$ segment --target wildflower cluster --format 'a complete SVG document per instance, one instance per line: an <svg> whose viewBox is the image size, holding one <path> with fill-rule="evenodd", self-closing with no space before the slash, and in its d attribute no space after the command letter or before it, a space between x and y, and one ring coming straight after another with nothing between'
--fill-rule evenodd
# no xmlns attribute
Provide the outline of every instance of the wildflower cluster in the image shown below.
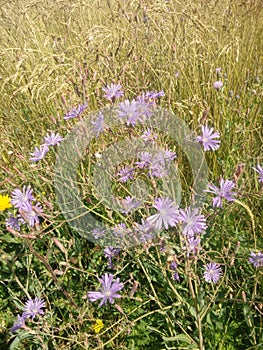
<svg viewBox="0 0 263 350"><path fill-rule="evenodd" d="M39 148L37 147L35 147L35 151L33 153L29 153L33 156L29 159L33 162L37 162L43 159L49 150L50 147L53 147L60 144L60 142L64 139L58 134L56 134L52 131L49 135L48 132L44 138L43 143L44 144L41 144Z"/></svg>
<svg viewBox="0 0 263 350"><path fill-rule="evenodd" d="M34 299L30 299L26 302L24 306L22 316L18 315L16 320L13 326L10 331L13 333L24 326L26 320L31 318L33 320L38 315L43 315L44 313L43 307L44 309L45 305L45 304L44 300L40 299L37 297Z"/></svg>
<svg viewBox="0 0 263 350"><path fill-rule="evenodd" d="M81 104L76 108L72 108L71 111L70 111L64 116L64 120L73 119L79 117L84 111L87 107L87 103L85 102L82 106Z"/></svg>
<svg viewBox="0 0 263 350"><path fill-rule="evenodd" d="M170 248L168 242L171 237L179 244L176 253L172 251L169 256L167 269L170 274L171 283L177 284L184 280L183 271L191 268L191 261L197 262L195 273L202 273L203 282L214 284L223 281L224 274L222 264L215 262L218 258L210 257L210 253L204 251L203 241L209 226L209 216L216 216L227 203L235 201L238 191L236 182L220 177L218 184L209 183L204 192L213 195L210 206L194 207L188 204L183 209L176 204L175 199L159 190L156 185L155 191L146 198L147 204L143 204L143 199L132 195L128 186L141 175L150 183L155 184L169 177L171 167L177 167L178 155L173 149L164 148L160 149L159 135L150 127L144 128L145 121L149 121L153 115L156 107L157 99L164 96L164 91L150 91L142 93L132 100L125 99L121 84L111 84L103 88L104 96L110 103L110 107L117 117L117 121L124 126L126 131L131 132L138 126L140 133L140 139L147 149L139 149L135 158L129 163L117 165L113 178L116 184L129 194L119 197L117 201L121 219L112 228L92 227L91 233L96 241L103 242L104 246L102 254L107 262L107 269L115 270L115 262L120 260L121 250L128 243L135 245L142 245L147 254L152 246L158 247L158 255L166 255ZM29 228L38 226L43 208L36 200L33 194L33 190L30 186L23 186L22 190L17 188L12 191L11 198L7 196L0 196L0 210L4 210L13 206L14 210L6 220L6 226L20 232L21 225L28 224ZM87 291L87 297L90 302L99 302L99 307L109 304L115 304L115 300L122 298L121 292L124 288L124 284L110 272L105 272L98 278L99 286L97 290ZM35 320L36 315L44 315L45 302L41 299L36 298L27 301L24 306L22 315L18 315L10 333L13 333L24 326L27 319ZM195 136L195 141L201 145L206 156L209 151L216 152L221 146L220 133L211 126L205 124L200 126L202 134ZM43 144L32 153L30 160L34 162L42 160L50 148L60 144L64 140L60 135L52 132L44 137ZM105 120L104 112L99 112L94 120L90 120L90 129L95 138L105 135L110 129ZM87 102L73 109L64 116L64 120L79 118L87 107ZM263 266L263 253L259 251L251 253L248 261L255 267L259 268ZM94 333L99 333L104 326L102 319L97 319L93 327ZM254 169L259 177L258 182L263 183L263 168L258 164ZM223 88L223 82L219 80L214 83L214 89L219 90ZM106 239L109 232L109 236L119 247L114 246ZM123 97L124 101L114 104L116 100ZM220 77L220 69L217 67L216 76ZM210 211L209 215L205 215L205 207ZM184 264L185 270L180 266Z"/></svg>
<svg viewBox="0 0 263 350"><path fill-rule="evenodd" d="M39 224L40 220L40 215L43 211L42 207L39 202L35 203L35 198L33 195L33 190L30 185L22 187L24 188L21 190L17 188L13 190L11 194L11 198L10 202L17 210L16 215L10 213L6 220L6 225L11 228L15 230L20 231L20 225L27 223L30 227L34 227L35 225Z"/></svg>

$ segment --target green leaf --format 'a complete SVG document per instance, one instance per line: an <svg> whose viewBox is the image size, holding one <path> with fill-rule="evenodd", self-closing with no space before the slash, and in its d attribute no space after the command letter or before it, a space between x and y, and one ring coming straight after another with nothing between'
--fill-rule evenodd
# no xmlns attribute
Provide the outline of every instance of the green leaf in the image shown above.
<svg viewBox="0 0 263 350"><path fill-rule="evenodd" d="M14 238L8 234L5 234L0 236L0 240L1 240L5 241L9 243L13 243L20 244L21 243L18 239Z"/></svg>
<svg viewBox="0 0 263 350"><path fill-rule="evenodd" d="M31 333L30 335L28 332L24 332L20 334L14 339L14 340L11 344L9 348L9 350L19 350L18 346L20 342L24 339L31 337Z"/></svg>

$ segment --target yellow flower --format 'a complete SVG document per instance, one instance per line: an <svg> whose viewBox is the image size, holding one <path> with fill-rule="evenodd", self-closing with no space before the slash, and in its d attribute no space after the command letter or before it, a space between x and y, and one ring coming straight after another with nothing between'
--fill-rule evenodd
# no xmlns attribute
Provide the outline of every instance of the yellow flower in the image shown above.
<svg viewBox="0 0 263 350"><path fill-rule="evenodd" d="M2 211L8 208L11 208L12 206L10 202L10 197L7 195L0 195L0 211Z"/></svg>
<svg viewBox="0 0 263 350"><path fill-rule="evenodd" d="M93 325L93 330L94 328L95 333L99 333L104 326L103 321L101 319L97 319L95 323L95 325Z"/></svg>

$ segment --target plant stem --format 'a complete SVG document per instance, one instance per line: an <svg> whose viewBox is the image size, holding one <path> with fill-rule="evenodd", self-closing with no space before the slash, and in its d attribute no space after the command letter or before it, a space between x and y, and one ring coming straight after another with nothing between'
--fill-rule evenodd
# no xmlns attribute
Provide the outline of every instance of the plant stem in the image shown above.
<svg viewBox="0 0 263 350"><path fill-rule="evenodd" d="M198 330L199 342L199 350L205 350L205 348L203 342L202 325L202 321L199 313L199 309L198 305L195 291L193 285L193 281L191 275L190 267L189 264L189 260L187 260L186 265L188 279L189 287L192 298L193 299L196 313L196 321Z"/></svg>

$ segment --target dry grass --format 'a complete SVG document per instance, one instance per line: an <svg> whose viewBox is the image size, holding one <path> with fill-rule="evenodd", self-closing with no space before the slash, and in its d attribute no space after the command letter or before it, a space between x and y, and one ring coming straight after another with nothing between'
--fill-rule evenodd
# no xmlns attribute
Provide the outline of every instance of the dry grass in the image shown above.
<svg viewBox="0 0 263 350"><path fill-rule="evenodd" d="M209 109L208 119L223 134L223 143L218 159L211 162L211 169L216 177L219 173L219 167L229 174L239 162L253 164L262 150L261 119L262 112L260 102L262 95L260 82L255 81L259 77L262 81L262 10L261 1L207 1L205 7L202 1L123 1L80 1L68 2L51 1L17 1L7 2L1 6L1 61L0 72L1 86L0 103L2 107L0 113L2 142L1 147L4 163L14 163L20 168L26 167L29 153L42 139L46 131L60 128L63 113L76 104L88 99L90 112L104 106L101 89L106 83L120 81L125 88L127 97L132 97L146 89L164 90L166 94L164 105L174 110L195 129L204 111ZM224 98L211 87L216 79L215 67L222 67L226 86ZM234 98L226 98L232 90ZM26 161L16 158L24 156Z"/></svg>

